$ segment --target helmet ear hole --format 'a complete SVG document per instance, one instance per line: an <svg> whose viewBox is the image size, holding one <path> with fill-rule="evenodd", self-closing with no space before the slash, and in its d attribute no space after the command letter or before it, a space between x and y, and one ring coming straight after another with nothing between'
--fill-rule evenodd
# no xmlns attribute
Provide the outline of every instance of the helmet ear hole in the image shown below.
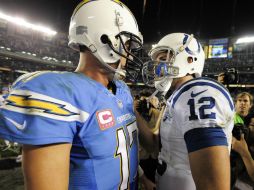
<svg viewBox="0 0 254 190"><path fill-rule="evenodd" d="M107 35L103 34L100 39L103 44L107 44L111 42L110 41Z"/></svg>
<svg viewBox="0 0 254 190"><path fill-rule="evenodd" d="M194 61L197 61L197 58L195 56Z"/></svg>
<svg viewBox="0 0 254 190"><path fill-rule="evenodd" d="M193 57L189 57L188 56L187 61L189 64L193 63Z"/></svg>

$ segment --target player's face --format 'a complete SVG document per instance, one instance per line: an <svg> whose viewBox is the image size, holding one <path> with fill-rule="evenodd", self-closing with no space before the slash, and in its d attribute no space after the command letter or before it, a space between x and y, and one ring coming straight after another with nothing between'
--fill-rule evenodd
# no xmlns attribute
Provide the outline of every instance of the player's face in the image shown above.
<svg viewBox="0 0 254 190"><path fill-rule="evenodd" d="M249 96L245 95L240 97L239 97L236 102L235 109L236 107L236 112L242 116L244 116L244 117L248 114L251 107L252 106L250 101Z"/></svg>
<svg viewBox="0 0 254 190"><path fill-rule="evenodd" d="M172 60L174 55L172 51L168 52L168 50L164 51L163 50L157 54L155 60L157 62L158 66L162 63L166 63L168 66L172 66ZM171 69L172 69L172 73L170 74L177 72L179 71L177 71L172 67L168 67L165 69L167 69L166 73L164 73L165 71L161 69L160 72L161 76L160 77L164 76L169 75ZM170 89L174 91L178 80L177 78L174 78L171 84L171 85Z"/></svg>
<svg viewBox="0 0 254 190"><path fill-rule="evenodd" d="M159 53L158 54L156 57L156 61L160 62L161 61L166 61L171 59L173 55L170 51L169 56L170 57L166 57L168 56L168 52L167 51L163 51Z"/></svg>
<svg viewBox="0 0 254 190"><path fill-rule="evenodd" d="M7 90L3 90L2 93L4 95L9 93L9 91Z"/></svg>
<svg viewBox="0 0 254 190"><path fill-rule="evenodd" d="M120 59L121 60L113 64L110 64L112 67L116 69L120 67L120 69L126 70L125 69L125 68L127 60L125 57L121 57ZM128 40L125 44L125 48L129 51L130 46ZM125 56L127 56L127 52L123 51L122 54ZM128 58L132 60L133 60L133 57L130 55L128 55Z"/></svg>
<svg viewBox="0 0 254 190"><path fill-rule="evenodd" d="M123 57L121 57L120 60L115 63L110 64L110 66L111 66L116 69L120 67L120 68L124 69L124 68L126 64L126 59Z"/></svg>
<svg viewBox="0 0 254 190"><path fill-rule="evenodd" d="M122 57L121 56L120 60L114 63L111 63L110 66L111 67L115 69L120 69L125 70L126 62L126 58ZM101 68L101 72L108 76L108 78L110 81L114 79L115 73L111 70L101 64L100 63ZM126 56L127 56L127 53L124 51L121 53ZM124 78L122 77L121 79L123 80ZM127 44L126 45L127 47Z"/></svg>
<svg viewBox="0 0 254 190"><path fill-rule="evenodd" d="M167 51L162 51L158 53L155 60L155 69L156 77L160 78L161 77L167 76L169 71L170 70L168 66L172 64L169 61L169 59L170 61L173 55L172 53L168 53Z"/></svg>

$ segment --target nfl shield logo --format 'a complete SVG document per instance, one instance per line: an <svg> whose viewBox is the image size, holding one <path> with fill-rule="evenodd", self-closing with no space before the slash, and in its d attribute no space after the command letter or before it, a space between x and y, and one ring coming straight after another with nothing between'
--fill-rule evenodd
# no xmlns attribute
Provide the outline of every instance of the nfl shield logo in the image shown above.
<svg viewBox="0 0 254 190"><path fill-rule="evenodd" d="M117 101L118 107L122 109L123 108L123 104L122 101L119 100Z"/></svg>

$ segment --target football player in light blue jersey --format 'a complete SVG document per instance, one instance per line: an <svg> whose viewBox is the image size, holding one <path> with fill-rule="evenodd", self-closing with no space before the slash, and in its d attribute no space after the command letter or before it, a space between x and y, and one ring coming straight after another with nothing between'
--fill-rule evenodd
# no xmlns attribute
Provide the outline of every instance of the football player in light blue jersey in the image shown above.
<svg viewBox="0 0 254 190"><path fill-rule="evenodd" d="M165 36L159 42L150 52L152 61L144 64L143 73L144 80L148 85L155 86L158 91L164 91L171 90L172 94L167 101L166 107L163 115L161 119L160 132L161 147L158 159L160 164L157 170L157 189L163 190L170 189L188 190L203 189L230 190L230 161L229 156L231 145L231 134L234 123L234 104L228 91L218 82L208 78L201 77L205 58L203 50L200 43L191 35L180 33L173 33ZM159 137L149 132L144 125L139 125L141 139L140 137L141 144L149 148L159 149ZM138 120L142 122L142 118L138 117Z"/></svg>
<svg viewBox="0 0 254 190"><path fill-rule="evenodd" d="M23 144L23 167L26 190L62 190L66 189L75 190L98 190L136 189L137 185L138 151L137 128L133 108L133 100L128 87L121 79L127 75L135 79L142 68L141 63L132 52L141 49L143 41L136 20L128 8L119 1L109 0L91 1L87 0L79 4L72 15L69 31L69 46L80 52L80 62L75 72L36 72L24 75L15 82L9 94L0 110L0 137L5 139ZM135 67L134 71L129 69Z"/></svg>

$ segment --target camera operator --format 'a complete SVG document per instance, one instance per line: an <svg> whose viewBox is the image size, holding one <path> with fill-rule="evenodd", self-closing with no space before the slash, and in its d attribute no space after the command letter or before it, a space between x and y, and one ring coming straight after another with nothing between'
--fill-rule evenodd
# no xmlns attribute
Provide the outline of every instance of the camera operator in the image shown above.
<svg viewBox="0 0 254 190"><path fill-rule="evenodd" d="M232 68L228 69L228 67L225 72L219 74L217 78L217 81L227 86L229 86L229 84L238 84L239 80L239 77L238 70L234 69L236 68Z"/></svg>
<svg viewBox="0 0 254 190"><path fill-rule="evenodd" d="M226 68L226 71L222 73L220 73L217 77L217 81L224 85L228 90L230 93L232 97L237 93L238 93L238 89L237 86L239 83L240 76L238 70L235 68Z"/></svg>
<svg viewBox="0 0 254 190"><path fill-rule="evenodd" d="M246 92L242 92L238 94L235 99L235 106L236 112L234 122L236 124L240 123L241 124L245 124L245 122L244 122L247 115L248 115L251 108L253 104L253 97L250 93Z"/></svg>
<svg viewBox="0 0 254 190"><path fill-rule="evenodd" d="M150 95L150 93L145 91L144 91L140 93L140 95L139 99L135 99L134 105L135 104L136 106L134 107L136 107L138 111L147 122L151 121L150 120L149 112L150 104L148 100L148 98Z"/></svg>
<svg viewBox="0 0 254 190"><path fill-rule="evenodd" d="M153 132L151 133L158 134L159 132L159 127L158 118L160 118L160 114L162 114L161 107L159 101L159 99L155 96L151 96L153 97L148 97L140 99L137 103L136 109L143 117L147 122L149 129ZM139 149L140 165L141 167L144 171L146 177L153 182L155 182L155 175L157 164L157 162L158 152L149 152L145 150L141 145Z"/></svg>
<svg viewBox="0 0 254 190"><path fill-rule="evenodd" d="M252 107L253 97L250 93L246 92L241 92L236 96L235 101L235 107L236 111L234 119L235 126L234 127L232 133L234 137L234 141L232 142L235 142L235 140L241 140L241 139L244 134L245 137L245 141L248 137L249 133L250 130L248 126L249 122L247 124L248 116L249 112L251 107ZM239 184L243 184L248 185L240 179L244 178L242 176L246 173L245 170L246 172L244 165L246 164L242 160L241 155L238 154L237 150L233 150L232 152L231 150L231 188L236 190L238 186L239 189Z"/></svg>
<svg viewBox="0 0 254 190"><path fill-rule="evenodd" d="M249 133L248 144L249 142L252 147L253 145L253 156L254 154L254 111L251 111L247 116L245 119L245 122L249 129Z"/></svg>
<svg viewBox="0 0 254 190"><path fill-rule="evenodd" d="M254 133L254 113L250 113L245 120L245 122L249 129L249 136L248 140L242 132L241 137L238 141L235 137L233 137L232 142L232 149L238 153L240 155L245 167L247 172L243 172L239 177L239 180L237 180L236 186L240 187L240 186L244 185L245 187L244 189L253 189L254 181L254 162L253 158L254 154L254 145L253 141ZM249 185L249 188L246 187L248 187Z"/></svg>
<svg viewBox="0 0 254 190"><path fill-rule="evenodd" d="M220 73L217 78L217 81L223 84L224 84L225 73Z"/></svg>

